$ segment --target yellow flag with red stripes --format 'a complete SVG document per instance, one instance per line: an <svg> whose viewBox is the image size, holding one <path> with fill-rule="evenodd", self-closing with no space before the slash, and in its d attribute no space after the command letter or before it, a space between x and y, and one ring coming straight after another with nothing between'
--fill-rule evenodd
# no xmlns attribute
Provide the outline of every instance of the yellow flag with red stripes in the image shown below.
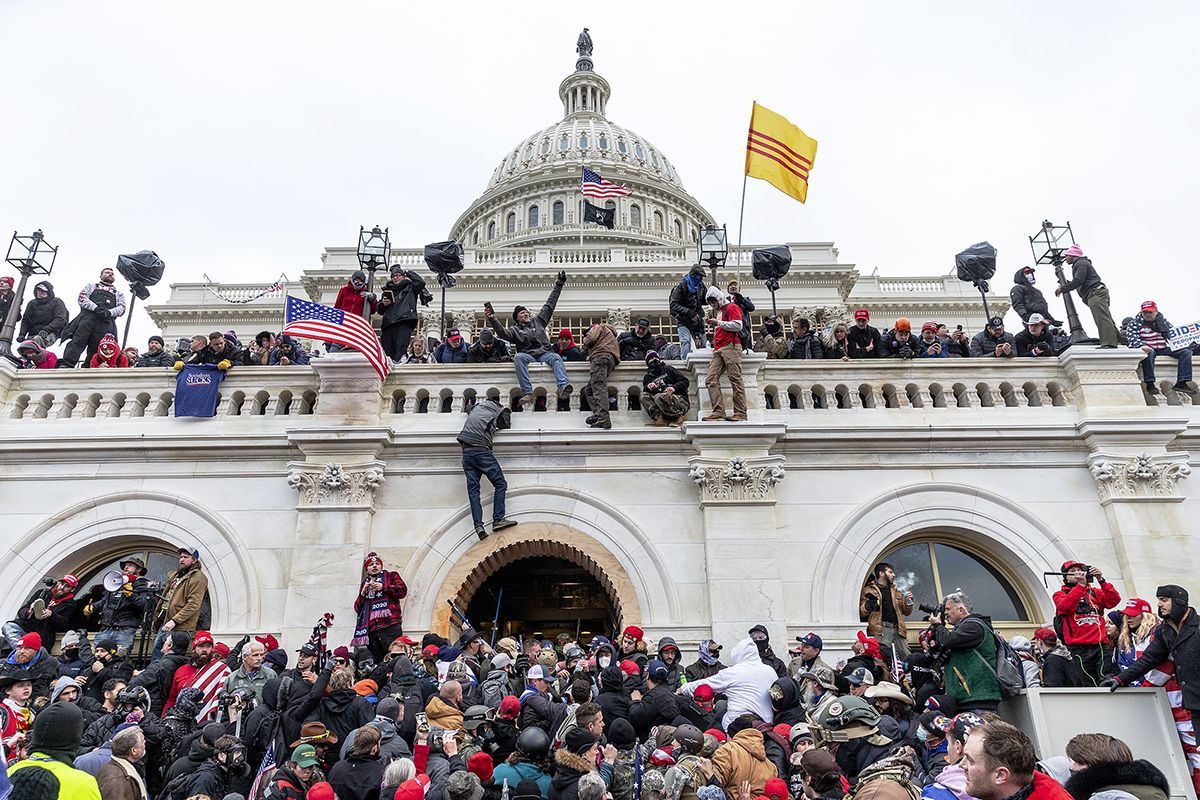
<svg viewBox="0 0 1200 800"><path fill-rule="evenodd" d="M767 181L781 191L802 203L806 201L809 173L814 163L818 143L784 117L754 102L748 137L745 164L745 175Z"/></svg>

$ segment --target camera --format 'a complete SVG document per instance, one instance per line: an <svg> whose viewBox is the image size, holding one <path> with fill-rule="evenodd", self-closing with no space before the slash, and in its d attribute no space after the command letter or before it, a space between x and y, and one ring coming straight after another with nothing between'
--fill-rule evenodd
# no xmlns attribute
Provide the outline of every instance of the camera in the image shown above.
<svg viewBox="0 0 1200 800"><path fill-rule="evenodd" d="M937 615L940 617L944 618L945 610L944 605L940 604L933 604L922 603L918 604L919 611L930 616Z"/></svg>

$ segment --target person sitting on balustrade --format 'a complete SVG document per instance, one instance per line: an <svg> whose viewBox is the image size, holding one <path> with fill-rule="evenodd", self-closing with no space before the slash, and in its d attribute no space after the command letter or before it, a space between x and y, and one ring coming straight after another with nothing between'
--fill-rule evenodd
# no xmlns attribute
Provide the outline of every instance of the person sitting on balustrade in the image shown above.
<svg viewBox="0 0 1200 800"><path fill-rule="evenodd" d="M432 362L443 364L451 364L466 363L468 359L469 345L457 327L448 331L445 341L438 345L431 357Z"/></svg>
<svg viewBox="0 0 1200 800"><path fill-rule="evenodd" d="M547 364L551 367L554 375L559 399L567 397L572 391L562 357L553 352L546 328L552 317L566 279L566 271L560 271L545 304L536 316L531 314L528 308L519 304L513 310L513 324L506 328L496 318L489 303L484 309L485 320L496 335L513 344L517 352L514 358L516 374L522 394L522 406L532 408L534 397L529 374L529 365L535 361Z"/></svg>

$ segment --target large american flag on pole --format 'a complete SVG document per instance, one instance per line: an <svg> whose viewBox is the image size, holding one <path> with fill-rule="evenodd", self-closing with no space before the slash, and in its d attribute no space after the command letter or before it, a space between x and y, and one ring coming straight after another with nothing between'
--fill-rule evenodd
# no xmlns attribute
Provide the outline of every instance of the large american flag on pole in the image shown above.
<svg viewBox="0 0 1200 800"><path fill-rule="evenodd" d="M613 183L603 178L597 173L583 166L582 171L582 193L584 197L607 198L632 195L632 191L628 187Z"/></svg>
<svg viewBox="0 0 1200 800"><path fill-rule="evenodd" d="M304 300L288 295L286 299L284 327L280 334L338 343L355 349L364 355L379 375L382 381L389 374L389 363L372 325L360 315L346 313L339 309Z"/></svg>

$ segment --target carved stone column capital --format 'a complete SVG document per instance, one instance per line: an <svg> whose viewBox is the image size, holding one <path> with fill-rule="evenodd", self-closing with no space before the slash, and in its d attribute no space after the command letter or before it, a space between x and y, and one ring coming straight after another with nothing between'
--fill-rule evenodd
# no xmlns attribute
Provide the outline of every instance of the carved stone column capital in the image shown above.
<svg viewBox="0 0 1200 800"><path fill-rule="evenodd" d="M299 492L298 509L317 508L333 510L374 510L375 493L385 480L382 461L372 461L367 463L344 466L339 463L314 464L306 462L293 462L289 464L288 485Z"/></svg>
<svg viewBox="0 0 1200 800"><path fill-rule="evenodd" d="M1096 482L1099 495L1102 503L1138 501L1180 502L1184 499L1178 489L1178 481L1187 478L1191 471L1186 453L1169 453L1155 457L1145 453L1134 456L1123 455L1114 456L1098 453L1089 457L1089 469Z"/></svg>
<svg viewBox="0 0 1200 800"><path fill-rule="evenodd" d="M620 332L626 331L630 329L631 313L631 308L610 308L607 312L607 323L611 325Z"/></svg>
<svg viewBox="0 0 1200 800"><path fill-rule="evenodd" d="M457 308L450 311L453 322L453 327L458 328L469 344L475 341L477 331L477 321L475 309L465 308Z"/></svg>
<svg viewBox="0 0 1200 800"><path fill-rule="evenodd" d="M782 457L747 458L736 456L724 460L701 457L690 458L691 468L689 474L699 489L701 506L712 505L730 505L773 504L777 501L775 487L786 475Z"/></svg>

